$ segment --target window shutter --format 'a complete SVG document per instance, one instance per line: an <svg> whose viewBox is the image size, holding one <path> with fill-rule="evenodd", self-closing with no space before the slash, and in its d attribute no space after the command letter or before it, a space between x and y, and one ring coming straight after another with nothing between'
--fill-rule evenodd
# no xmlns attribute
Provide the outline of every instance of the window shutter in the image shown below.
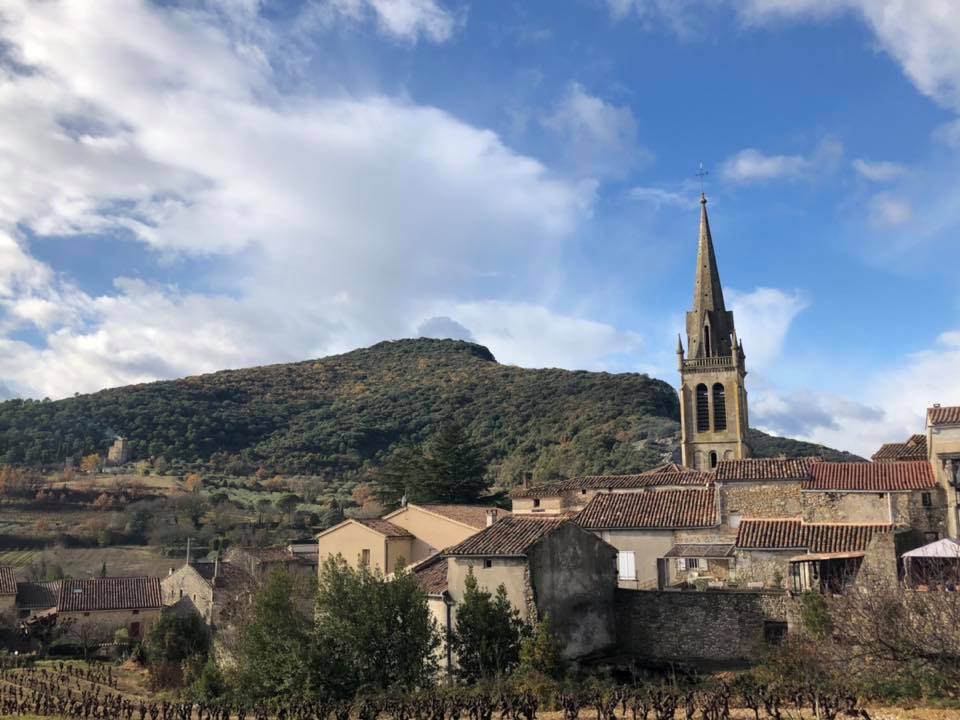
<svg viewBox="0 0 960 720"><path fill-rule="evenodd" d="M677 567L679 571L686 571L686 559L684 558L678 558L677 561Z"/></svg>
<svg viewBox="0 0 960 720"><path fill-rule="evenodd" d="M624 580L636 580L635 555L633 551L620 551L617 556L618 562L618 571L619 579Z"/></svg>

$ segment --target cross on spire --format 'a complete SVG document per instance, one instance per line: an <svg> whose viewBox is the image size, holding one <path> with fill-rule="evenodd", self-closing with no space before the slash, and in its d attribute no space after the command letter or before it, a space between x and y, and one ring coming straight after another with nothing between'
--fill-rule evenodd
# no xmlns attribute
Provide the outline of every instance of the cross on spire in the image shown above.
<svg viewBox="0 0 960 720"><path fill-rule="evenodd" d="M699 171L695 174L699 179L700 184L701 196L704 197L704 178L709 175L709 171L705 169L703 164L701 161L699 164Z"/></svg>

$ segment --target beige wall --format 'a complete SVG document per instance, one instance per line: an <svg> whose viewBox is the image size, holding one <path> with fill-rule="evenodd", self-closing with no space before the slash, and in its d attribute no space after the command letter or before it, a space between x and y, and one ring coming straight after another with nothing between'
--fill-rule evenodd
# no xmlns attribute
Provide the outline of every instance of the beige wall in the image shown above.
<svg viewBox="0 0 960 720"><path fill-rule="evenodd" d="M558 514L564 511L564 503L562 497L558 496L540 498L540 504L539 508L534 508L534 499L530 498L516 498L512 500L512 512L516 514L528 513L547 514Z"/></svg>
<svg viewBox="0 0 960 720"><path fill-rule="evenodd" d="M214 606L213 589L195 570L188 566L184 566L161 580L161 587L162 601L165 606L171 606L182 602L193 606L197 613L208 623L212 622Z"/></svg>
<svg viewBox="0 0 960 720"><path fill-rule="evenodd" d="M415 553L414 548L415 538L407 537L399 538L386 538L386 565L383 569L386 574L394 572L398 567L405 567L410 564Z"/></svg>
<svg viewBox="0 0 960 720"><path fill-rule="evenodd" d="M950 460L960 459L960 427L929 427L927 439L929 454L936 475L945 495L945 530L949 537L956 538L960 537L960 493L950 485ZM943 466L946 459L947 467Z"/></svg>
<svg viewBox="0 0 960 720"><path fill-rule="evenodd" d="M635 552L636 580L626 580L618 578L618 587L630 589L657 589L657 560L669 551L674 544L674 532L669 530L655 531L633 530L605 530L594 532L598 537L614 546L618 551L631 551Z"/></svg>
<svg viewBox="0 0 960 720"><path fill-rule="evenodd" d="M321 565L331 556L341 555L351 567L358 567L362 551L367 548L370 552L370 567L374 569L378 568L383 572L392 572L393 567L388 564L386 537L379 533L358 523L348 521L340 526L318 537L319 553L319 560Z"/></svg>
<svg viewBox="0 0 960 720"><path fill-rule="evenodd" d="M160 617L161 609L154 609L102 611L80 612L67 612L59 611L58 616L58 622L62 623L68 620L73 621L73 627L78 629L85 625L91 625L104 641L112 641L115 631L121 628L126 628L131 631L131 638L143 638L148 630ZM132 631L132 627L135 622L140 624L139 634L135 635Z"/></svg>
<svg viewBox="0 0 960 720"><path fill-rule="evenodd" d="M521 612L521 617L525 620L529 619L529 610L527 600L529 583L526 560L522 558L496 558L488 559L491 564L489 568L484 567L485 560L480 558L449 557L448 562L448 592L458 605L463 599L466 578L471 568L479 587L495 593L500 584L504 585L511 604Z"/></svg>
<svg viewBox="0 0 960 720"><path fill-rule="evenodd" d="M459 543L481 530L474 528L415 506L408 506L386 516L385 519L409 531L415 538L412 545L412 556L406 558L410 562L418 562L441 550Z"/></svg>

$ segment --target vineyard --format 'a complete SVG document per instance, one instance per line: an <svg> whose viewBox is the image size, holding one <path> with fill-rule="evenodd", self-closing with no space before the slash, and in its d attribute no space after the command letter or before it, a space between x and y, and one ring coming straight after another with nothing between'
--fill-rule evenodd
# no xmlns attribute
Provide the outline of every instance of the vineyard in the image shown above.
<svg viewBox="0 0 960 720"><path fill-rule="evenodd" d="M595 682L559 687L544 699L542 693L510 685L462 687L454 686L399 696L364 697L349 701L249 705L228 701L184 702L146 698L121 672L110 665L86 665L58 662L34 664L25 659L10 658L0 670L0 717L20 718L37 717L94 720L442 720L529 720L595 718L599 720L725 720L731 717L780 720L791 718L872 718L855 695L841 689L764 684L747 675L683 687L657 682L616 685Z"/></svg>

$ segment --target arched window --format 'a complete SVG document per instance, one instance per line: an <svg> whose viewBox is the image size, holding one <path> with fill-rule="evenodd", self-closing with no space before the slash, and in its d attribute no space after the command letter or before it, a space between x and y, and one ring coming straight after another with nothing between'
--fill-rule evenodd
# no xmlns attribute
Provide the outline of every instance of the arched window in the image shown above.
<svg viewBox="0 0 960 720"><path fill-rule="evenodd" d="M696 388L696 406L697 432L706 432L710 430L709 423L708 390L706 384L699 384Z"/></svg>
<svg viewBox="0 0 960 720"><path fill-rule="evenodd" d="M709 456L710 464L710 468L713 469L717 467L718 461L718 457L716 451L711 451Z"/></svg>
<svg viewBox="0 0 960 720"><path fill-rule="evenodd" d="M711 354L710 326L705 324L703 334L704 332L704 342L705 356L710 358Z"/></svg>
<svg viewBox="0 0 960 720"><path fill-rule="evenodd" d="M724 386L720 383L715 383L712 390L713 396L714 431L725 431L727 424L726 420L725 397L725 391Z"/></svg>

